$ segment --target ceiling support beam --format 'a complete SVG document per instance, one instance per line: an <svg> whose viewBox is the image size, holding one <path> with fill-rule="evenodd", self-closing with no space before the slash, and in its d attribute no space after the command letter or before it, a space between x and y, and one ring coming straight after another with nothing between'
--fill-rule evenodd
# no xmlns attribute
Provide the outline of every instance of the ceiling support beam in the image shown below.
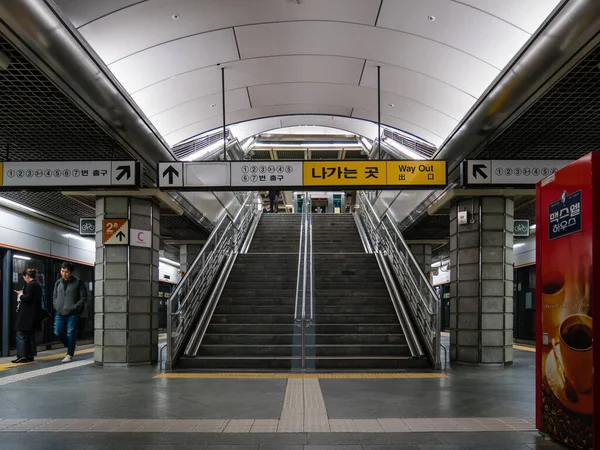
<svg viewBox="0 0 600 450"><path fill-rule="evenodd" d="M111 196L128 197L156 198L162 206L164 206L170 209L179 215L184 215L184 210L179 203L166 193L157 189L148 189L132 190L118 190L104 191L100 190L78 191L68 191L62 192L63 195L71 197L80 197L84 196L91 197L107 197Z"/></svg>
<svg viewBox="0 0 600 450"><path fill-rule="evenodd" d="M535 189L522 189L500 188L494 189L451 189L446 191L440 196L426 209L429 216L434 215L437 211L443 207L449 202L458 197L467 197L498 196L510 197L535 196L536 192Z"/></svg>

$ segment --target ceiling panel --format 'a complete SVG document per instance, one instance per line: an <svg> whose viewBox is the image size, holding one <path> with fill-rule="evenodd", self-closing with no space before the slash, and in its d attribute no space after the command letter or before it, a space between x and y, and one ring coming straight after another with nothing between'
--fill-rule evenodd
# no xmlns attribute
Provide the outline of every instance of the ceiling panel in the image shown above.
<svg viewBox="0 0 600 450"><path fill-rule="evenodd" d="M242 111L235 111L226 116L227 124L236 123L263 117L274 117L286 115L309 114L317 114L347 116L351 115L351 108L333 105L316 105L303 104L299 105L283 105L249 109ZM171 145L173 145L198 134L214 129L222 125L222 116L220 114L208 119L192 124L165 136L166 141Z"/></svg>
<svg viewBox="0 0 600 450"><path fill-rule="evenodd" d="M108 66L128 92L132 93L150 85L182 73L200 68L238 59L238 54L234 35L232 29L225 29L178 40L159 45L135 54ZM124 42L131 37L123 37Z"/></svg>
<svg viewBox="0 0 600 450"><path fill-rule="evenodd" d="M153 124L161 134L166 135L186 126L218 115L222 118L222 97L220 93L196 99L180 105L174 108L170 109L151 118ZM230 113L234 111L247 109L251 107L249 101L247 89L243 88L227 92L226 99L226 112Z"/></svg>
<svg viewBox="0 0 600 450"><path fill-rule="evenodd" d="M392 1L384 1L378 22L378 26L414 34L447 44L476 57L499 69L503 68L524 44L530 35L524 31L500 19L476 9L454 1L444 0L396 0ZM436 17L434 21L429 20L430 16Z"/></svg>
<svg viewBox="0 0 600 450"><path fill-rule="evenodd" d="M242 58L294 54L336 55L362 58L407 68L451 84L475 97L479 97L500 71L496 68L474 57L446 45L413 35L390 30L359 25L328 22L296 22L281 24L276 23L248 26L235 28Z"/></svg>
<svg viewBox="0 0 600 450"><path fill-rule="evenodd" d="M395 66L383 65L381 69L381 91L386 91L409 98L443 112L456 120L460 120L476 101L475 97L450 85L438 80L410 70ZM377 89L377 62L367 61L361 82L361 86Z"/></svg>
<svg viewBox="0 0 600 450"><path fill-rule="evenodd" d="M421 127L413 122L395 117L381 114L381 123L413 135L430 143L438 147L442 144L444 138L428 130ZM352 116L354 117L371 121L375 123L377 122L377 115L376 111L359 109L354 109Z"/></svg>
<svg viewBox="0 0 600 450"><path fill-rule="evenodd" d="M54 0L64 14L66 14L75 27L80 27L90 22L113 12L144 1L145 0L104 0L100 1L94 0Z"/></svg>
<svg viewBox="0 0 600 450"><path fill-rule="evenodd" d="M346 85L334 85L322 83L286 83L286 84L250 87L249 91L253 106L267 106L281 104L309 104L340 105L352 108L357 107L377 111L377 90ZM456 120L420 103L386 92L382 92L381 109L383 114L411 121L419 126L430 130L441 137L446 137L457 124Z"/></svg>
<svg viewBox="0 0 600 450"><path fill-rule="evenodd" d="M6 148L10 147L9 160L76 160L131 159L130 155L88 116L82 111L39 70L0 35L0 51L12 58L8 69L0 71L0 151L4 160Z"/></svg>
<svg viewBox="0 0 600 450"><path fill-rule="evenodd" d="M351 58L300 55L294 56L260 58L229 63L225 65L225 83L227 91L247 86L288 82L326 82L358 85L364 61ZM212 66L172 77L135 93L132 97L149 117L182 103L208 95L221 92L221 72L219 67Z"/></svg>
<svg viewBox="0 0 600 450"><path fill-rule="evenodd" d="M364 136L372 140L376 138L378 130L376 125L371 122L359 119L345 117L325 116L293 116L281 118L281 122L284 127L299 125L309 123L316 125L329 126L351 132L361 136Z"/></svg>
<svg viewBox="0 0 600 450"><path fill-rule="evenodd" d="M576 159L592 151L600 151L600 46L597 46L568 73L486 146L480 147L471 157L483 157L491 159Z"/></svg>
<svg viewBox="0 0 600 450"><path fill-rule="evenodd" d="M468 5L486 12L491 15L498 17L522 29L532 35L545 19L562 0L529 0L525 1L521 0L460 0L461 3Z"/></svg>
<svg viewBox="0 0 600 450"><path fill-rule="evenodd" d="M288 127L293 127L301 125L312 125L338 129L373 139L377 136L377 127L375 124L359 119L331 116L302 115L300 116L286 116L278 118L272 118L258 119L234 125L231 128L232 134L240 141L254 135L268 131Z"/></svg>
<svg viewBox="0 0 600 450"><path fill-rule="evenodd" d="M96 49L105 62L110 63L118 59L161 43L208 31L246 24L276 22L314 20L326 20L361 23L374 25L381 0L304 0L299 3L293 0L149 0L107 16L81 28L80 32ZM178 14L178 20L172 20L174 14ZM86 3L105 1L90 0Z"/></svg>

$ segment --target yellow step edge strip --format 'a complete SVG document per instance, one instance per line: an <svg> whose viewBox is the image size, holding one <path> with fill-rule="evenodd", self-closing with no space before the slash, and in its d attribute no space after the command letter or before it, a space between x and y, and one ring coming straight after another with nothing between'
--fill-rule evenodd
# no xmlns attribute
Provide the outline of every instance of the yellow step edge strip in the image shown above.
<svg viewBox="0 0 600 450"><path fill-rule="evenodd" d="M21 367L33 364L35 364L35 361L47 361L51 360L62 359L65 357L65 353L61 353L44 356L36 357L34 362L17 364L9 363L0 364L0 371L7 370L12 368ZM86 349L75 352L75 356L86 354L93 353L94 349L90 348L91 349Z"/></svg>
<svg viewBox="0 0 600 450"><path fill-rule="evenodd" d="M432 379L451 378L447 375L438 373L343 373L314 373L309 374L293 373L164 373L152 377L158 379L293 379L297 378L310 379Z"/></svg>

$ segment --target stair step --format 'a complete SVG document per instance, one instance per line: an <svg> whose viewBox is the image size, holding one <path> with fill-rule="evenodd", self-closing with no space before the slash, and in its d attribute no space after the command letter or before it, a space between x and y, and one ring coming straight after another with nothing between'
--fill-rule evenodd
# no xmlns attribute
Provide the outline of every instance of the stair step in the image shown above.
<svg viewBox="0 0 600 450"><path fill-rule="evenodd" d="M207 334L204 338L202 344L205 345L211 344L232 345L238 344L249 345L293 345L295 334Z"/></svg>
<svg viewBox="0 0 600 450"><path fill-rule="evenodd" d="M288 314L228 314L224 315L220 314L214 314L213 317L212 323L219 324L217 323L244 324L294 324L294 316L293 311Z"/></svg>
<svg viewBox="0 0 600 450"><path fill-rule="evenodd" d="M363 323L347 324L322 324L318 322L314 326L315 334L319 335L332 334L336 335L345 334L359 335L366 334L374 334L378 335L383 334L401 334L402 330L399 324L388 323L388 324L368 324Z"/></svg>
<svg viewBox="0 0 600 450"><path fill-rule="evenodd" d="M207 330L207 334L262 334L266 335L283 334L293 334L295 330L295 326L293 322L280 324L244 324L222 323L216 323L212 320Z"/></svg>

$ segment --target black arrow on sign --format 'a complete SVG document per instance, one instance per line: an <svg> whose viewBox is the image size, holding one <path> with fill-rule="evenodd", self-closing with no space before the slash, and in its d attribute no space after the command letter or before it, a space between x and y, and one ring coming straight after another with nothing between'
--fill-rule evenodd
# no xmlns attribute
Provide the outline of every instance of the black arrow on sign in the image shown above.
<svg viewBox="0 0 600 450"><path fill-rule="evenodd" d="M117 175L116 180L119 181L125 176L128 181L131 177L131 167L129 166L118 166L116 170L121 172Z"/></svg>
<svg viewBox="0 0 600 450"><path fill-rule="evenodd" d="M122 240L127 236L121 231L119 231L116 235L116 237L118 237L120 242L122 242Z"/></svg>
<svg viewBox="0 0 600 450"><path fill-rule="evenodd" d="M163 173L162 176L164 177L168 176L168 184L173 184L174 179L175 177L179 178L179 173L173 166L169 166Z"/></svg>
<svg viewBox="0 0 600 450"><path fill-rule="evenodd" d="M487 179L489 175L487 175L484 170L488 167L484 164L474 164L472 167L472 176L476 179L478 178L478 174L482 179Z"/></svg>

